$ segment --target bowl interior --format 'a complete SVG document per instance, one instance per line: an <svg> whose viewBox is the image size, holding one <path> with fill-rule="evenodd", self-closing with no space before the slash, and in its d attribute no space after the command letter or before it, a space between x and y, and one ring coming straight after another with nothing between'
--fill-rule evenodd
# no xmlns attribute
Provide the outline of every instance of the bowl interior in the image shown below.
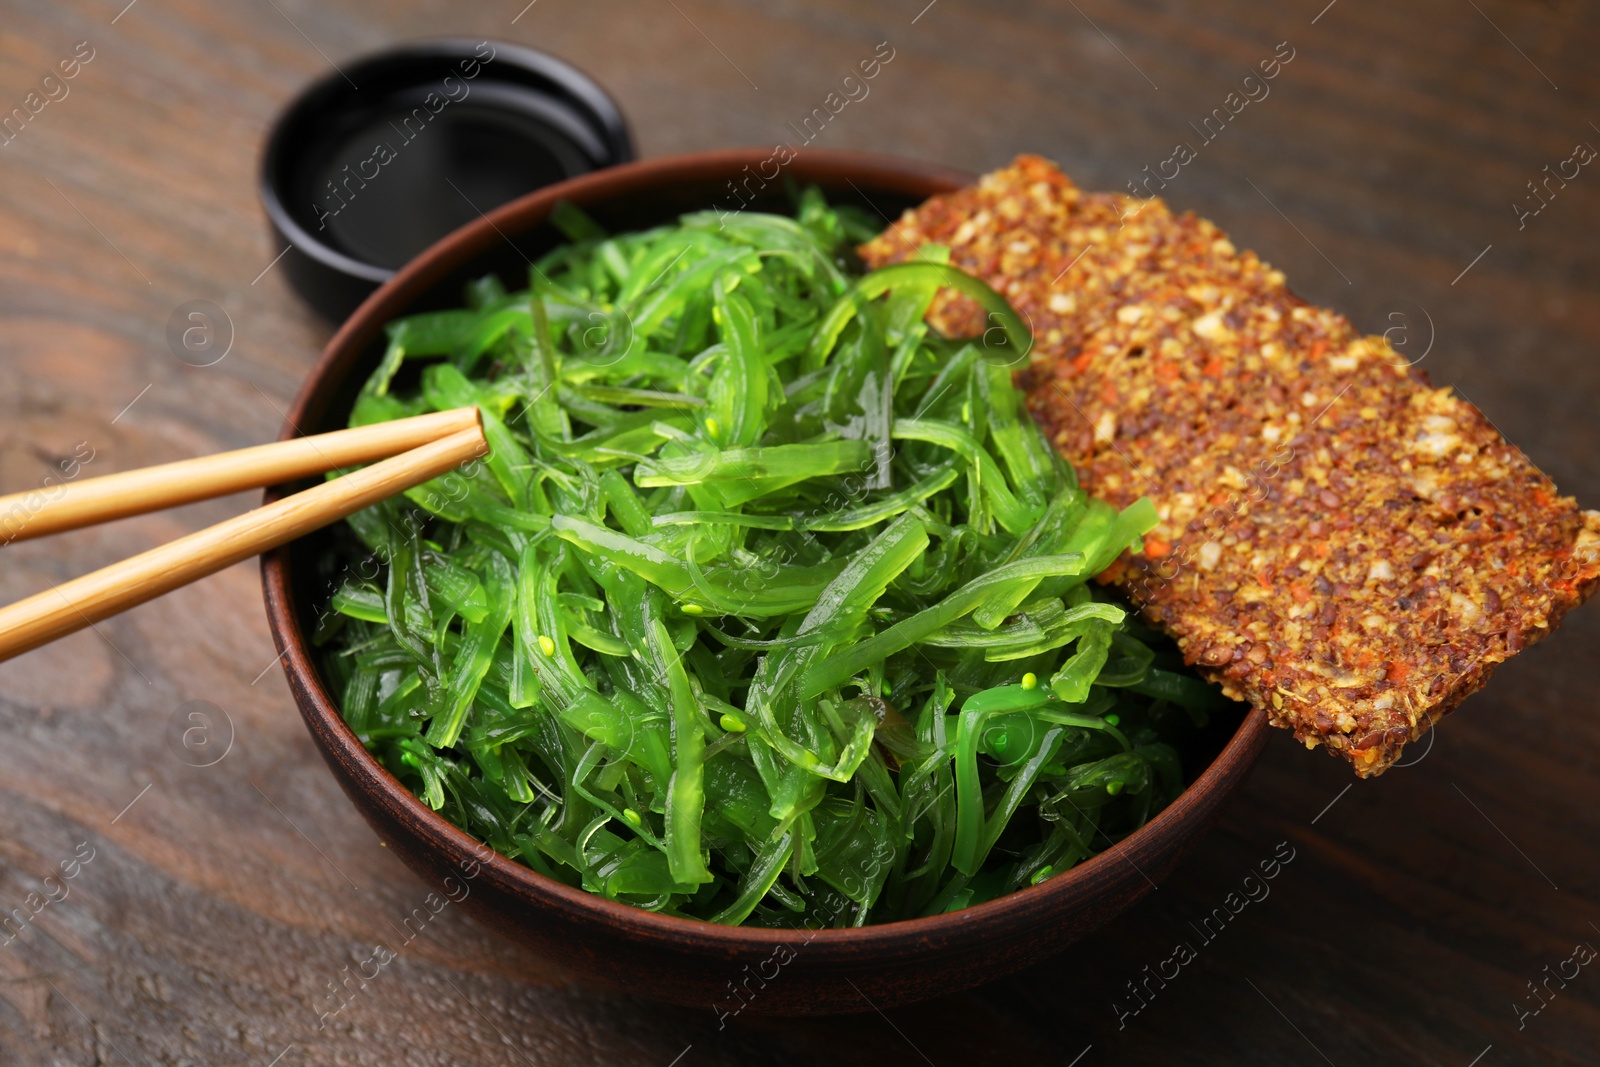
<svg viewBox="0 0 1600 1067"><path fill-rule="evenodd" d="M405 299L376 301L397 306L379 322L362 323L366 308L350 323L362 329L342 347L338 337L328 347L341 353L337 373L315 373L297 404L296 426L305 435L345 428L361 386L381 362L385 346L383 331L370 329L401 315L462 307L467 283L492 273L510 290L526 287L533 262L568 240L532 202L550 203L569 198L613 234L664 224L685 213L711 210L792 213L796 194L803 185L817 184L832 203L850 204L879 216L886 226L931 195L968 183L970 177L931 168L891 168L892 174L875 174L846 157L837 165L784 173L780 180L751 179L749 166L712 165L687 175L670 172L643 183L643 195L618 195L614 189L581 190L592 182L567 183L489 215L494 239L479 249L460 240L461 234L440 243L417 263L428 270L399 280ZM304 633L313 633L343 575L334 561L334 531L325 529L295 542L290 550L295 605ZM1218 714L1185 756L1187 778L1192 782L1236 732L1243 717L1242 705L1238 713ZM418 368L409 362L395 381L401 390L413 381ZM728 175L723 183L714 181L720 171ZM627 170L647 170L648 163Z"/></svg>

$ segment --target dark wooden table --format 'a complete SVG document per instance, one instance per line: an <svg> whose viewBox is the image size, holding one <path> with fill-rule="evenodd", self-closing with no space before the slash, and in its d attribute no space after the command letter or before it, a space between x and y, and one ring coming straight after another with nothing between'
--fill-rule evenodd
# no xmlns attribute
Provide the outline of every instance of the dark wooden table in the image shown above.
<svg viewBox="0 0 1600 1067"><path fill-rule="evenodd" d="M36 487L63 457L99 474L267 440L329 331L283 285L254 193L256 158L268 121L295 89L343 59L403 38L453 33L532 43L575 61L612 89L632 119L643 155L779 141L884 40L895 58L817 143L901 154L981 170L1026 149L1055 157L1086 187L1122 189L1188 141L1199 152L1165 191L1284 268L1300 293L1406 345L1440 383L1456 385L1571 494L1600 505L1600 174L1592 165L1534 202L1527 184L1558 170L1580 141L1600 146L1600 14L1576 0L1347 0L1025 3L672 0L662 3L313 3L308 0L10 0L0 18L0 112L11 112L62 59L81 66L0 150L0 492ZM1158 893L1063 956L1009 982L905 1010L807 1022L741 1018L720 1033L712 1011L663 1008L577 983L556 960L531 959L448 911L323 1031L316 1025L329 991L426 893L354 815L313 751L273 661L254 565L244 565L0 668L0 912L13 912L0 952L0 1064L531 1064L956 1063L1591 1064L1600 1059L1600 968L1568 962L1581 943L1600 947L1600 718L1595 712L1600 610L1580 611L1555 638L1517 657L1400 770L1353 785L1346 766L1278 736L1224 822ZM245 496L2 550L0 597L11 600L245 509ZM168 316L188 300L215 301L232 321L233 348L213 367L189 366L168 349ZM1283 43L1295 58L1208 144L1194 128ZM1295 858L1233 916L1225 904L1282 841ZM1199 952L1173 979L1149 981L1182 941Z"/></svg>

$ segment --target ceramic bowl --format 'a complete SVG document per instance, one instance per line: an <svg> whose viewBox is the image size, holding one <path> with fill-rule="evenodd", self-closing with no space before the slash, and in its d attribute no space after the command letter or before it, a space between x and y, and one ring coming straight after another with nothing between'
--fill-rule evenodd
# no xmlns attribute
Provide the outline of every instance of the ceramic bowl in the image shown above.
<svg viewBox="0 0 1600 1067"><path fill-rule="evenodd" d="M348 796L392 851L435 888L473 873L463 907L490 928L592 980L714 1013L823 1014L887 1008L976 986L1046 958L1114 918L1150 890L1195 845L1242 782L1266 743L1267 724L1259 712L1220 721L1188 771L1193 782L1178 799L1130 837L1063 874L991 902L947 914L845 930L787 931L731 927L650 913L558 883L485 848L424 805L370 755L343 721L307 636L331 592L325 568L331 540L325 531L264 558L265 605L293 695L316 744ZM807 149L780 167L772 151L725 151L643 161L589 174L516 200L446 237L397 273L360 306L329 344L292 405L285 436L344 427L356 393L382 354L385 323L414 312L460 305L465 281L498 270L512 286L524 285L529 263L563 239L547 220L554 204L569 199L614 232L663 223L686 211L737 207L732 188L756 209L784 210L790 199L783 179L820 186L831 201L855 203L893 219L908 206L971 182L971 176L922 163Z"/></svg>

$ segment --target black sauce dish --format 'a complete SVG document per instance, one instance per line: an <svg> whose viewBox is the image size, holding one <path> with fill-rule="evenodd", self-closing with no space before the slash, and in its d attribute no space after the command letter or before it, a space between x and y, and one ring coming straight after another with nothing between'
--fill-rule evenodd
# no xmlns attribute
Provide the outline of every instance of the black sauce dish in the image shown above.
<svg viewBox="0 0 1600 1067"><path fill-rule="evenodd" d="M618 106L598 84L570 64L533 48L497 41L451 38L411 43L348 62L307 88L286 107L269 133L260 171L260 193L287 277L303 299L331 321L340 321L398 269L445 235L512 200L543 187L634 159L632 138Z"/></svg>

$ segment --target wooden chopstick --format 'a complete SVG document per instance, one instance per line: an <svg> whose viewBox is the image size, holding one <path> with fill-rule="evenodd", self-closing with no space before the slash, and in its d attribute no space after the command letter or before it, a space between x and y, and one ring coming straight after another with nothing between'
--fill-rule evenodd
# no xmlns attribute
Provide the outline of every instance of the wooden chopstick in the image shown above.
<svg viewBox="0 0 1600 1067"><path fill-rule="evenodd" d="M488 452L487 440L475 417L472 427L455 433L71 581L0 609L0 661L6 660L341 519L365 507L420 484Z"/></svg>
<svg viewBox="0 0 1600 1067"><path fill-rule="evenodd" d="M375 462L479 425L478 409L469 407L290 440L84 480L53 489L54 498L40 503L41 490L0 496L0 544L19 541L248 490L263 488L348 466Z"/></svg>

